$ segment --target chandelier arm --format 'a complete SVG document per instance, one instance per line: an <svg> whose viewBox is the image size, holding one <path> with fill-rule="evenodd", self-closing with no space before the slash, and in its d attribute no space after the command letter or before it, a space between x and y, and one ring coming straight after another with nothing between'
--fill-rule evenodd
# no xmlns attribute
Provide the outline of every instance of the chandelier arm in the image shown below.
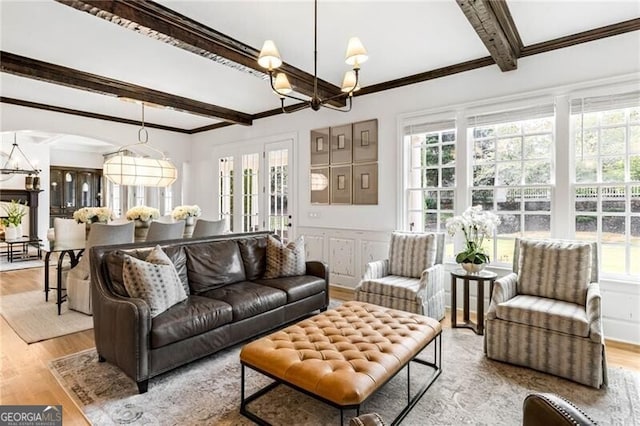
<svg viewBox="0 0 640 426"><path fill-rule="evenodd" d="M336 111L343 112L350 112L352 108L352 96L350 95L348 99L349 99L349 104L348 109L344 109L336 107L330 104L322 104L323 107Z"/></svg>

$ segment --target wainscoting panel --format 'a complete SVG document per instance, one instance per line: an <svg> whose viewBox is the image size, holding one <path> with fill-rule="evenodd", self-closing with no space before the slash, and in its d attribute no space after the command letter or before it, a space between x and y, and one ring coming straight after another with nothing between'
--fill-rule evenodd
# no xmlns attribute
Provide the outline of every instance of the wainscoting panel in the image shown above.
<svg viewBox="0 0 640 426"><path fill-rule="evenodd" d="M387 258L391 231L372 231L326 228L319 228L303 227L297 229L297 235L304 235L307 257L311 260L320 260L319 257L322 253L322 260L329 264L331 284L351 288L355 288L362 277L367 263L374 260L379 260Z"/></svg>

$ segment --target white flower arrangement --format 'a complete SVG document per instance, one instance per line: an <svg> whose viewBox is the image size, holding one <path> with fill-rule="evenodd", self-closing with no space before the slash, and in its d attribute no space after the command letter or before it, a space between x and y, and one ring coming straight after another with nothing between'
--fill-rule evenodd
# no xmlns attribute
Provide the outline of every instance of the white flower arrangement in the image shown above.
<svg viewBox="0 0 640 426"><path fill-rule="evenodd" d="M146 206L137 206L130 209L126 212L126 216L127 220L136 220L147 221L151 219L157 219L160 217L160 213L158 209Z"/></svg>
<svg viewBox="0 0 640 426"><path fill-rule="evenodd" d="M456 216L447 220L446 227L448 234L453 237L457 232L462 231L465 238L465 250L456 255L456 263L471 263L478 264L489 263L489 256L484 253L482 246L485 237L492 236L500 222L499 217L493 213L488 211L483 211L481 205L468 208L461 216Z"/></svg>
<svg viewBox="0 0 640 426"><path fill-rule="evenodd" d="M73 219L80 223L90 223L99 222L106 223L114 218L113 212L109 208L105 207L85 207L78 210L73 213Z"/></svg>
<svg viewBox="0 0 640 426"><path fill-rule="evenodd" d="M174 208L172 212L172 218L175 220L183 220L189 217L199 217L202 213L201 208L197 205L182 205Z"/></svg>

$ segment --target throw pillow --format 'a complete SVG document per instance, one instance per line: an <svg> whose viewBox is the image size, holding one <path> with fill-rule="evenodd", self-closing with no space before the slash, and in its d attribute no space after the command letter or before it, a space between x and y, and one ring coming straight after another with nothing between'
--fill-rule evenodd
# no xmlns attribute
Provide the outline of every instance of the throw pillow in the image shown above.
<svg viewBox="0 0 640 426"><path fill-rule="evenodd" d="M266 270L264 276L265 279L269 279L281 277L304 275L306 271L306 264L304 242L302 237L298 238L295 242L291 242L286 245L277 239L270 235L267 240L266 253Z"/></svg>
<svg viewBox="0 0 640 426"><path fill-rule="evenodd" d="M156 246L145 260L138 259L125 253L123 267L123 279L124 285L130 297L140 298L146 301L150 308L152 319L172 306L188 298L175 267L169 258L160 247Z"/></svg>

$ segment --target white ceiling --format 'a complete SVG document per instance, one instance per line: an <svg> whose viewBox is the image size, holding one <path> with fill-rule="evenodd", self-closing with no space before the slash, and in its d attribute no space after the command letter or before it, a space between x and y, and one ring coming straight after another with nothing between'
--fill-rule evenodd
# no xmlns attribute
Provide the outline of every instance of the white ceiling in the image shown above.
<svg viewBox="0 0 640 426"><path fill-rule="evenodd" d="M108 77L251 114L276 108L280 105L264 80L137 33L54 1L18 1L0 0L0 47L3 51ZM347 40L354 35L359 36L369 52L370 60L362 66L362 86L388 81L490 55L454 0L408 1L320 1L318 32L318 77L340 86L343 73L349 68L343 61ZM284 61L313 75L313 1L191 1L159 0L163 5L258 49L268 37L276 42ZM630 19L640 17L640 0L565 1L507 0L508 5L525 46ZM135 120L140 120L140 106L111 97L1 73L0 78L0 95L7 97ZM214 119L166 109L146 108L146 118L149 122L186 129L191 129L220 122Z"/></svg>

